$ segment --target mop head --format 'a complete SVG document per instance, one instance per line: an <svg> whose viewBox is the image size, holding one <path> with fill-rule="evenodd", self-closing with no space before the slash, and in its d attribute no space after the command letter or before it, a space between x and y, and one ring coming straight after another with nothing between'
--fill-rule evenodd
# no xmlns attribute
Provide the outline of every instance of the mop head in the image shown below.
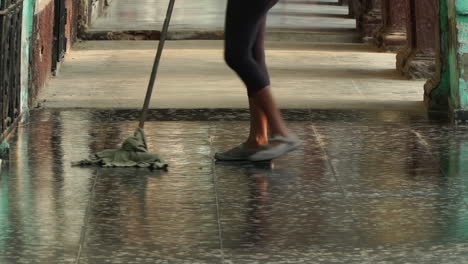
<svg viewBox="0 0 468 264"><path fill-rule="evenodd" d="M3 141L0 145L0 159L7 160L9 158L9 154L10 146L6 141Z"/></svg>
<svg viewBox="0 0 468 264"><path fill-rule="evenodd" d="M161 159L158 154L148 152L146 140L143 129L138 128L135 132L134 136L127 138L123 143L120 149L113 149L107 150L94 154L88 159L73 163L71 164L74 166L87 166L116 167L134 167L167 170L168 164Z"/></svg>

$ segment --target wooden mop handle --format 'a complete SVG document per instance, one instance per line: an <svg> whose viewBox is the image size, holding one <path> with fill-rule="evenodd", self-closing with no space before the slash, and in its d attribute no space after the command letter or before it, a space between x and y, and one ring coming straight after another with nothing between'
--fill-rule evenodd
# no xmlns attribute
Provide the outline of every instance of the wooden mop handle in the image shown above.
<svg viewBox="0 0 468 264"><path fill-rule="evenodd" d="M170 0L169 5L161 34L155 59L146 95L144 105L142 109L140 119L139 128L143 129L147 118L148 109L150 104L151 99L153 90L155 85L155 81L157 76L158 69L167 35L168 30L175 2L175 0Z"/></svg>

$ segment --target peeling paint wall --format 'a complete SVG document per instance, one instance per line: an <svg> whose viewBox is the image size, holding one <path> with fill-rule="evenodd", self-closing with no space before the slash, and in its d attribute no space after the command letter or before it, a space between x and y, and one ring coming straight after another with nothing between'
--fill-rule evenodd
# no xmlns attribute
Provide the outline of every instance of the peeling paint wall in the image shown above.
<svg viewBox="0 0 468 264"><path fill-rule="evenodd" d="M440 0L440 25L439 34L440 40L438 70L437 76L425 85L426 95L429 99L429 106L434 109L448 109L453 112L461 110L468 110L468 90L465 71L466 54L468 53L468 0Z"/></svg>
<svg viewBox="0 0 468 264"><path fill-rule="evenodd" d="M104 11L105 7L109 5L113 1L109 0L76 0L79 1L78 5L79 9L78 22L78 34L85 33L89 28L94 20L101 15Z"/></svg>
<svg viewBox="0 0 468 264"><path fill-rule="evenodd" d="M462 58L463 58L463 66L464 68L463 77L466 83L467 82L468 84L468 53L466 54L464 54Z"/></svg>
<svg viewBox="0 0 468 264"><path fill-rule="evenodd" d="M466 68L468 65L468 1L464 0L457 0L456 3L456 7L458 23L459 38L460 48L459 52L462 57L463 68ZM468 74L466 71L464 74Z"/></svg>
<svg viewBox="0 0 468 264"><path fill-rule="evenodd" d="M67 18L66 30L67 42L67 50L71 50L72 44L76 41L77 37L78 20L79 12L79 1L75 0L66 0Z"/></svg>
<svg viewBox="0 0 468 264"><path fill-rule="evenodd" d="M49 0L47 5L44 4L46 0L41 0L41 6L36 8L34 19L31 46L32 44L31 53L31 68L30 66L32 80L29 92L29 103L32 104L36 98L40 90L51 76L52 58L53 35L54 17L54 2Z"/></svg>
<svg viewBox="0 0 468 264"><path fill-rule="evenodd" d="M23 112L28 110L28 101L29 95L28 91L30 78L30 73L29 69L30 63L30 57L31 39L33 22L34 12L34 0L25 0L23 3L22 40L22 47L21 60L22 64L21 75L21 109Z"/></svg>
<svg viewBox="0 0 468 264"><path fill-rule="evenodd" d="M458 87L460 108L464 110L468 110L468 84L465 80L465 55L468 54L468 1L464 0L455 0L455 14L457 33L457 43L458 71L460 74Z"/></svg>
<svg viewBox="0 0 468 264"><path fill-rule="evenodd" d="M30 77L28 95L25 100L29 105L34 104L38 94L52 76L52 66L54 42L55 38L54 32L55 16L55 1L63 1L67 10L67 22L65 26L65 35L67 39L67 50L70 50L77 37L78 18L80 10L79 8L80 0L36 0L36 5L29 10L33 13L33 19L31 23L31 29L29 34L30 38L30 66L29 64ZM33 2L35 0L25 0Z"/></svg>
<svg viewBox="0 0 468 264"><path fill-rule="evenodd" d="M78 33L87 31L89 22L89 0L77 0L79 1L78 6L79 10L78 15Z"/></svg>

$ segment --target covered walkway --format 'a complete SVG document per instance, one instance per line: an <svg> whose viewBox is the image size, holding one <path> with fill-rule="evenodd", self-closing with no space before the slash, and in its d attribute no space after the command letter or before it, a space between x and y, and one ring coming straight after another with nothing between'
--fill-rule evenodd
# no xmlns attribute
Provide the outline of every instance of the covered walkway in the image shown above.
<svg viewBox="0 0 468 264"><path fill-rule="evenodd" d="M271 11L268 22L270 40L267 44L267 57L273 86L281 107L292 109L407 109L423 111L423 91L424 81L408 81L395 71L395 53L381 53L370 45L357 43L356 21L348 16L348 7L339 5L337 1L282 0ZM222 30L227 0L207 0L195 1L177 0L170 29L173 34L196 40L172 41L167 43L158 79L157 88L152 104L152 108L183 108L187 109L212 108L247 108L246 93L241 82L223 61L223 40L199 40L199 32L216 32ZM58 78L53 79L40 96L43 106L53 108L69 107L78 108L105 108L138 109L144 96L157 42L116 40L112 41L87 41L77 44L67 57ZM133 34L161 29L168 1L162 0L146 0L145 4L135 5L131 0L113 0L102 16L96 19L89 32L101 32L112 40L118 34L124 39ZM215 33L216 39L222 36Z"/></svg>
<svg viewBox="0 0 468 264"><path fill-rule="evenodd" d="M395 55L391 53L380 53L369 45L359 44L320 44L305 42L269 42L267 55L272 79L272 86L282 108L321 109L409 109L423 111L423 91L424 81L409 81L400 76L395 70ZM44 107L99 108L113 108L136 109L140 107L145 94L157 43L150 41L92 41L78 44L66 59L59 76L51 81L49 86L41 95ZM162 61L156 90L151 106L155 108L243 108L247 107L246 93L242 83L223 61L222 41L169 41Z"/></svg>
<svg viewBox="0 0 468 264"><path fill-rule="evenodd" d="M214 153L237 145L245 139L249 129L247 99L242 83L223 63L222 40L190 40L168 41L146 127L149 149L160 153L170 166L168 171L153 171L145 169L87 168L72 167L71 162L80 160L95 152L117 147L135 130L157 43L153 41L81 41L69 52L55 77L42 92L38 105L12 135L10 160L3 163L0 172L0 263L146 264L163 263L244 264L264 263L373 264L427 263L468 264L468 143L466 126L454 128L444 113L427 113L423 105L423 81L408 81L395 71L395 53L381 53L369 45L355 42L352 38L337 38L347 32L356 33L344 7L332 2L284 1L271 12L270 33L279 31L288 33L267 42L267 56L275 93L289 126L304 143L298 150L271 162L259 163L221 163L213 160ZM113 0L106 14L95 22L90 32L133 34L159 27L166 0ZM173 30L220 30L225 0L178 0ZM309 37L288 38L290 32Z"/></svg>

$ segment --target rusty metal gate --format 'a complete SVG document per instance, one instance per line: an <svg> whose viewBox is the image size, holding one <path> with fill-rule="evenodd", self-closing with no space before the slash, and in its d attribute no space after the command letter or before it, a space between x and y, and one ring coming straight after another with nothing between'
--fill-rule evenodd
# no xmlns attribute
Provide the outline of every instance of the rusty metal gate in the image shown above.
<svg viewBox="0 0 468 264"><path fill-rule="evenodd" d="M0 0L0 121L0 139L4 137L8 130L12 128L20 113L21 87L21 45L22 23L22 14L23 0Z"/></svg>
<svg viewBox="0 0 468 264"><path fill-rule="evenodd" d="M65 54L66 50L67 41L66 34L65 29L66 31L67 15L67 11L65 3L65 0L55 0L55 10L54 33L54 39L53 50L52 71L56 71L58 63L62 60Z"/></svg>

